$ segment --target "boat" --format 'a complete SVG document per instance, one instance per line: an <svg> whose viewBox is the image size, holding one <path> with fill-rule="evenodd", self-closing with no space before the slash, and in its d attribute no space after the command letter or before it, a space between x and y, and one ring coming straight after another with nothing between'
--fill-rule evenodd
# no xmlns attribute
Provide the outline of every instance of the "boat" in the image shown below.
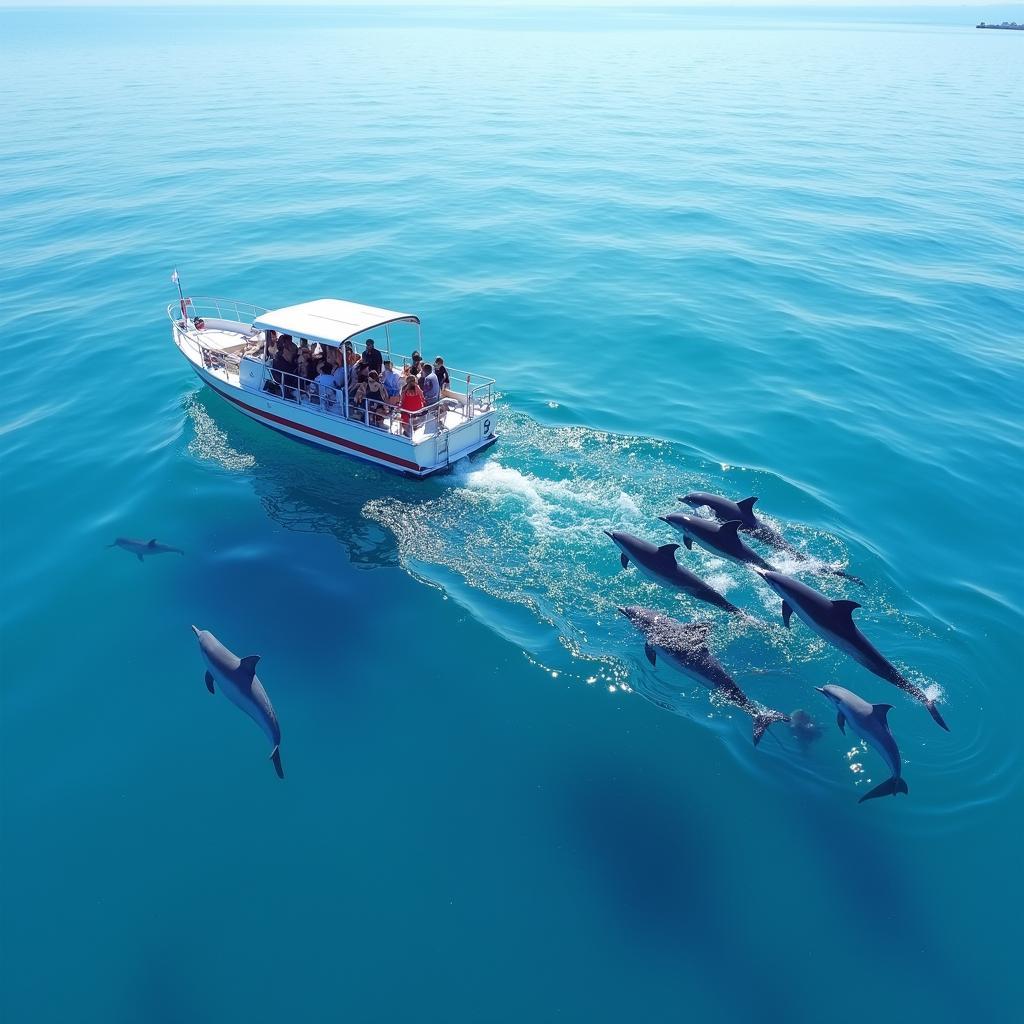
<svg viewBox="0 0 1024 1024"><path fill-rule="evenodd" d="M203 383L246 416L285 435L419 479L447 470L457 461L488 447L498 439L495 379L446 367L451 378L435 403L418 411L403 411L395 404L360 400L356 372L344 357L347 342L358 355L370 339L383 358L391 360L400 378L423 347L419 316L334 298L322 298L271 310L236 300L205 296L185 297L179 288L179 301L168 306L173 342ZM329 387L272 366L271 354L287 335L295 346L309 349L317 358L334 357L339 366L337 387ZM415 350L409 354L392 351L392 337L414 332Z"/></svg>

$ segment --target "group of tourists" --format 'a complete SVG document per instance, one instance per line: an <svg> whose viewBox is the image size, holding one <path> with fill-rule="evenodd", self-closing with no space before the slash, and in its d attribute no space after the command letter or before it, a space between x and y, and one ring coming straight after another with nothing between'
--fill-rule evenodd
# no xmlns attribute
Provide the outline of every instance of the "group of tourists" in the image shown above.
<svg viewBox="0 0 1024 1024"><path fill-rule="evenodd" d="M304 337L296 344L292 336L268 330L261 351L272 372L263 389L293 401L303 398L328 410L344 413L347 407L349 417L388 430L396 410L400 413L403 432L410 437L416 427L425 422L443 425L443 409L441 399L450 396L450 376L442 357L436 357L432 364L415 351L399 373L376 347L373 338L367 339L361 356L356 354L351 341L345 341L339 349L316 342L312 347Z"/></svg>

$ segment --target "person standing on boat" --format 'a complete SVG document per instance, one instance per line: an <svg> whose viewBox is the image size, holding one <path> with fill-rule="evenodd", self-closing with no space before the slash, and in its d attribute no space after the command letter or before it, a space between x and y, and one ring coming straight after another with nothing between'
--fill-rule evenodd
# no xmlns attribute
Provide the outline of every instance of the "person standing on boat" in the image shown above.
<svg viewBox="0 0 1024 1024"><path fill-rule="evenodd" d="M437 404L440 398L440 388L438 380L434 372L433 365L425 360L422 364L422 374L420 378L420 386L423 393L425 406L428 410L426 421L428 427L435 427L437 422Z"/></svg>
<svg viewBox="0 0 1024 1024"><path fill-rule="evenodd" d="M440 385L431 363L424 361L422 364L423 371L420 377L419 383L424 395L425 402L427 406L432 406L440 399Z"/></svg>
<svg viewBox="0 0 1024 1024"><path fill-rule="evenodd" d="M388 394L380 380L376 370L370 369L365 394L368 412L368 418L371 425L382 428L385 415L388 409Z"/></svg>
<svg viewBox="0 0 1024 1024"><path fill-rule="evenodd" d="M370 369L374 371L379 375L381 373L383 365L383 355L375 348L375 344L372 338L367 339L362 358L368 363Z"/></svg>
<svg viewBox="0 0 1024 1024"><path fill-rule="evenodd" d="M317 375L314 381L315 389L311 390L311 398L315 398L324 410L328 411L332 409L335 403L334 378L326 361L321 361L318 366Z"/></svg>
<svg viewBox="0 0 1024 1024"><path fill-rule="evenodd" d="M295 387L297 380L295 373L294 352L293 346L282 342L278 354L274 360L273 367L275 380L281 389L284 398L291 400L296 399Z"/></svg>
<svg viewBox="0 0 1024 1024"><path fill-rule="evenodd" d="M414 423L410 414L416 413L424 408L424 395L418 384L415 376L410 374L403 385L399 407L403 410L401 418L405 435L411 438L414 430L418 424L419 416Z"/></svg>
<svg viewBox="0 0 1024 1024"><path fill-rule="evenodd" d="M401 389L401 385L397 374L394 370L392 360L385 360L383 364L384 370L381 376L381 381L387 393L389 404L393 405L397 404Z"/></svg>
<svg viewBox="0 0 1024 1024"><path fill-rule="evenodd" d="M450 388L450 376L442 357L439 356L434 359L434 373L438 380L439 388L443 396Z"/></svg>

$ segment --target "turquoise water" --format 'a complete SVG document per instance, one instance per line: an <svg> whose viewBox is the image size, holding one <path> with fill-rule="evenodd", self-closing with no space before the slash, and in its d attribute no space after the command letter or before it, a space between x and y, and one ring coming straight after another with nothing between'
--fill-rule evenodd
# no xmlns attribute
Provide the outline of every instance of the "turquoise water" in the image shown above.
<svg viewBox="0 0 1024 1024"><path fill-rule="evenodd" d="M1020 997L1021 683L1024 324L1024 38L969 28L1011 9L865 12L405 12L151 11L3 12L0 302L7 381L3 401L2 1006L5 1021L219 1021L1012 1020ZM504 404L499 445L447 478L417 484L292 442L245 419L200 385L171 345L165 313L176 265L187 290L276 306L328 294L420 312L428 353L499 378ZM863 630L918 683L942 695L947 735L917 706L797 625L781 629L778 602L739 569L695 550L685 561L767 625L739 625L622 572L603 528L674 540L658 519L691 489L760 495L760 509L812 557L847 566L867 587L806 575L832 596L858 599ZM807 750L780 725L754 750L748 724L661 664L653 670L616 605L626 601L715 622L711 646L747 693L776 707L810 711L823 733ZM239 654L254 653L282 724L285 783L275 779L262 735L223 699L209 697L190 623L211 629ZM879 756L839 733L817 686L832 681L890 703L910 796L856 804L883 776ZM106 545L118 535L155 537L186 550L143 563Z"/></svg>

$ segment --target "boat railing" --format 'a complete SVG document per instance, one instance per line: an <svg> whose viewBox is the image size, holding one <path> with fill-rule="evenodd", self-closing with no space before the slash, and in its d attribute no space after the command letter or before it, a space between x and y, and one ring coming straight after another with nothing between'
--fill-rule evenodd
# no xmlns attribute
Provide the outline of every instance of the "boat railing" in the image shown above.
<svg viewBox="0 0 1024 1024"><path fill-rule="evenodd" d="M210 296L186 297L179 302L171 302L167 308L169 318L172 322L180 324L183 320L194 320L197 316L201 318L214 318L246 325L251 328L254 320L268 311L263 307L232 299Z"/></svg>
<svg viewBox="0 0 1024 1024"><path fill-rule="evenodd" d="M473 389L468 396L446 389L437 402L415 411L401 409L397 398L384 401L367 397L358 403L350 397L347 401L344 388L324 385L297 374L272 368L269 364L261 363L264 372L260 390L302 406L317 408L320 412L405 438L415 444L431 439L450 427L447 421L451 413L458 412L463 422L491 410L491 406L481 404L485 399L472 397L478 390L482 393L492 385L485 384Z"/></svg>
<svg viewBox="0 0 1024 1024"><path fill-rule="evenodd" d="M495 397L494 387L497 382L492 378L446 366L450 379L448 390L456 393L467 401L467 408L471 409L472 415L482 412L490 412L493 408ZM400 354L389 355L397 369L400 362L403 368L398 377L403 377L411 365L411 357Z"/></svg>

